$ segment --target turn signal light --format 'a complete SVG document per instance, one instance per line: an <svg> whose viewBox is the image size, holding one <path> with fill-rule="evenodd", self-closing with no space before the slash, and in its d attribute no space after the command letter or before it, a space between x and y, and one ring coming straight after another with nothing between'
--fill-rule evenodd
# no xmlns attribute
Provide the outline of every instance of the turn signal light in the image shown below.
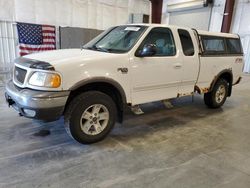
<svg viewBox="0 0 250 188"><path fill-rule="evenodd" d="M59 75L57 74L53 74L51 77L51 82L50 80L51 87L56 88L60 86L61 84L61 79Z"/></svg>

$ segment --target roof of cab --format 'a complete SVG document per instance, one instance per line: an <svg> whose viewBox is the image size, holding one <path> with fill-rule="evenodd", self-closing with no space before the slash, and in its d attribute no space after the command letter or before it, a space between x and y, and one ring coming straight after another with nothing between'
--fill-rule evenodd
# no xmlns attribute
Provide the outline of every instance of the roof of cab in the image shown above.
<svg viewBox="0 0 250 188"><path fill-rule="evenodd" d="M239 38L239 35L230 33L214 32L207 31L203 30L197 30L197 31L199 35L216 36L222 37L235 38ZM156 27L166 27L178 29L178 28L181 29L185 29L189 30L193 28L178 26L174 25L160 24L149 24L137 23L139 24L134 23L132 24L125 24L128 25L132 25L130 26L137 25L141 26Z"/></svg>

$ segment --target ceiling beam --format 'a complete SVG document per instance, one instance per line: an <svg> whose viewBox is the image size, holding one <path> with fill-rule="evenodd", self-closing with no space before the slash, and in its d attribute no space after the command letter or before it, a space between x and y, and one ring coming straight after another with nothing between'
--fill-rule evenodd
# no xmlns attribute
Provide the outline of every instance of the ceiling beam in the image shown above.
<svg viewBox="0 0 250 188"><path fill-rule="evenodd" d="M223 21L222 23L221 32L225 32L228 33L230 32L230 30L232 19L234 8L235 0L226 0L226 2L224 12Z"/></svg>

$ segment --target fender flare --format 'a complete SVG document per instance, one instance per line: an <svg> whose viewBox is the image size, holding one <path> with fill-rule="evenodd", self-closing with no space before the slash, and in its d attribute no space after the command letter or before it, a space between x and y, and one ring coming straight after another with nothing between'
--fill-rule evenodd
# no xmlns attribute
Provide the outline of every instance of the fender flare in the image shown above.
<svg viewBox="0 0 250 188"><path fill-rule="evenodd" d="M124 90L122 86L116 81L110 78L104 77L96 77L92 78L88 78L80 81L75 84L71 87L68 89L71 91L73 91L88 84L95 83L106 83L111 85L116 88L119 92L120 93L123 104L126 104L127 102L126 95Z"/></svg>
<svg viewBox="0 0 250 188"><path fill-rule="evenodd" d="M211 84L210 85L209 92L212 91L216 83L220 77L224 74L228 74L230 75L229 86L228 96L231 96L232 89L233 77L232 69L231 68L229 69L225 69L218 73L214 78Z"/></svg>

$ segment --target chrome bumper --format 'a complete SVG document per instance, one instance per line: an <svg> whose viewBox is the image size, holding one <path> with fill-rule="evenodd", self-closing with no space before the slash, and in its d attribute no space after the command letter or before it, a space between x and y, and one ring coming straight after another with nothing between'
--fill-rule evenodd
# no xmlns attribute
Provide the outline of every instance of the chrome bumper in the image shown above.
<svg viewBox="0 0 250 188"><path fill-rule="evenodd" d="M58 119L62 114L64 110L70 91L57 91L59 92L38 91L30 89L21 89L15 86L12 81L9 81L6 86L6 91L5 95L7 102L17 110L22 115L26 117L50 121ZM26 114L27 110L29 110L34 111L34 115Z"/></svg>

